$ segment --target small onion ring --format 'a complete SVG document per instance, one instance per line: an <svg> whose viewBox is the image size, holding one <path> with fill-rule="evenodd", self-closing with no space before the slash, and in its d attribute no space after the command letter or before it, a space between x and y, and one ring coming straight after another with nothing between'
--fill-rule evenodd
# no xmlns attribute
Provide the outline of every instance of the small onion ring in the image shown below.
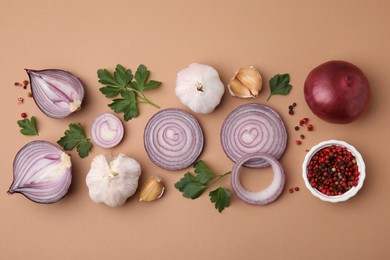
<svg viewBox="0 0 390 260"><path fill-rule="evenodd" d="M204 140L203 132L196 118L184 110L178 109L164 109L157 113L150 119L145 128L144 135L144 144L146 152L153 163L162 168L168 170L181 170L193 164L203 150Z"/></svg>
<svg viewBox="0 0 390 260"><path fill-rule="evenodd" d="M91 135L93 142L103 148L111 148L119 144L123 138L124 132L124 128L122 123L118 117L110 113L103 113L95 118L92 125L91 130Z"/></svg>
<svg viewBox="0 0 390 260"><path fill-rule="evenodd" d="M280 163L273 157L269 155L262 153L256 153L254 154L249 154L243 157L236 162L233 167L231 177L231 184L234 191L239 198L245 202L250 204L259 205L265 205L271 203L279 197L283 190L285 182L285 177L283 169ZM257 192L253 192L248 190L243 187L240 181L239 174L239 170L242 165L246 162L250 160L256 158L257 159L261 158L269 163L273 169L274 175L273 179L270 185L266 188L262 190Z"/></svg>
<svg viewBox="0 0 390 260"><path fill-rule="evenodd" d="M226 118L222 126L220 137L222 147L226 154L233 162L237 162L240 158L248 154L255 153L266 153L278 159L283 155L287 144L287 132L284 123L276 111L266 106L254 103L240 106L231 112ZM265 160L257 158L249 161L244 164L245 167L256 168L262 168L271 165Z"/></svg>

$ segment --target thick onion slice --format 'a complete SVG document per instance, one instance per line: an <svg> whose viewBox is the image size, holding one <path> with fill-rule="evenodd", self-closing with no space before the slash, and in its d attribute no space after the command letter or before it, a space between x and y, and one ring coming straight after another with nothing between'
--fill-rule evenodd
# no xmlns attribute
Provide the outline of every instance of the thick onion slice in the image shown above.
<svg viewBox="0 0 390 260"><path fill-rule="evenodd" d="M52 203L56 202L65 196L70 186L72 177L70 156L54 145L46 141L32 141L20 149L15 158L13 164L14 170L13 174L14 180L8 192L9 194L18 193L22 194L32 201L40 203Z"/></svg>
<svg viewBox="0 0 390 260"><path fill-rule="evenodd" d="M75 76L71 73L66 71L56 69L38 70L32 70L26 69L30 79L31 91L35 102L41 111L49 117L54 118L64 118L68 116L72 113L80 109L82 101L84 97L84 87L80 79Z"/></svg>
<svg viewBox="0 0 390 260"><path fill-rule="evenodd" d="M104 113L96 117L92 125L91 130L91 135L94 142L96 144L103 148L111 148L115 146L120 143L123 137L124 133L124 128L122 123L119 118L114 115L110 113Z"/></svg>
<svg viewBox="0 0 390 260"><path fill-rule="evenodd" d="M220 137L222 146L227 156L234 162L236 162L245 155L259 152L268 154L278 159L283 155L287 144L287 132L284 123L276 111L266 106L254 103L252 104L246 104L239 107L232 111L226 118L222 126ZM255 158L246 162L244 166L252 168L262 168L271 165L266 160L259 158Z"/></svg>
<svg viewBox="0 0 390 260"><path fill-rule="evenodd" d="M180 170L192 165L199 156L203 149L204 142L204 138L202 129L195 117L188 113L180 109L166 109L157 113L150 119L145 128L144 137L144 142L145 148L150 159L158 166L167 170Z"/></svg>
<svg viewBox="0 0 390 260"><path fill-rule="evenodd" d="M262 153L257 153L253 154L249 154L243 157L236 162L233 167L232 171L231 180L231 184L234 191L239 198L245 202L250 204L259 205L265 205L271 203L279 197L283 190L285 182L285 177L283 169L280 163L273 157L269 155ZM256 192L249 191L243 187L240 181L239 174L240 167L246 162L253 159L262 159L270 164L273 170L274 174L273 180L269 186L263 190Z"/></svg>

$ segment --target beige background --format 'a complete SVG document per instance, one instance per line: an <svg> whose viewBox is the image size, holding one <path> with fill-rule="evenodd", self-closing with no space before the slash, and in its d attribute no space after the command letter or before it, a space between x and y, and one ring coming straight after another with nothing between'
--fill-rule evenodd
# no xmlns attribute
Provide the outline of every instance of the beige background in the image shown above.
<svg viewBox="0 0 390 260"><path fill-rule="evenodd" d="M0 259L15 259L386 259L390 258L389 222L390 212L389 173L390 87L389 70L390 64L389 1L303 1L44 1L1 1L0 18L1 131L2 165L0 180ZM109 110L108 100L99 93L96 70L100 68L113 69L119 63L134 69L142 62L152 71L152 78L163 82L161 88L146 94L163 108L176 107L186 109L174 95L176 73L191 62L210 64L216 68L225 84L240 66L254 65L260 70L266 82L276 73L290 73L293 90L289 96L274 96L268 103L269 87L267 83L257 99L245 100L232 97L226 92L217 111L207 115L196 115L204 129L206 144L201 156L215 171L224 172L231 170L232 163L225 155L219 143L220 126L228 113L239 105L252 102L269 105L280 113L286 124L289 136L288 148L281 160L286 174L286 188L276 203L264 207L247 205L233 195L230 207L220 215L213 207L206 194L194 201L184 199L172 186L186 171L170 172L160 169L149 161L142 144L143 129L147 121L158 110L146 104L140 107L141 117L125 123L126 135L122 143L110 151L95 146L90 156L82 160L72 151L74 169L71 190L63 200L53 205L36 204L17 194L9 197L6 192L12 181L12 162L17 151L30 140L43 139L55 143L71 122L81 122L88 133L94 116ZM372 101L368 110L359 120L348 125L329 124L315 117L308 108L303 98L303 83L309 71L317 65L332 59L347 60L357 65L366 73L372 88ZM304 185L301 175L301 165L307 149L319 142L333 138L346 141L353 145L363 154L367 167L367 178L363 188L356 197L344 203L332 204L323 202L311 195ZM89 199L85 178L94 155L110 152L115 153L123 152L137 159L143 167L141 183L150 175L161 175L166 182L167 192L161 200L151 203L138 203L139 190L123 207L113 209L95 204ZM86 86L86 98L82 110L68 118L60 120L51 119L42 114L30 98L21 106L16 105L16 98L26 95L26 91L13 86L14 82L28 78L23 68L37 69L56 68L71 71L82 79ZM242 182L252 190L267 186L272 177L270 170L257 171L245 170ZM22 136L16 123L22 111L37 117L40 137ZM316 129L307 134L302 146L294 145L299 135L293 129L301 117L309 117ZM298 105L293 116L288 115L287 106L295 101ZM290 194L287 188L299 186L301 191ZM227 178L223 184L230 186Z"/></svg>

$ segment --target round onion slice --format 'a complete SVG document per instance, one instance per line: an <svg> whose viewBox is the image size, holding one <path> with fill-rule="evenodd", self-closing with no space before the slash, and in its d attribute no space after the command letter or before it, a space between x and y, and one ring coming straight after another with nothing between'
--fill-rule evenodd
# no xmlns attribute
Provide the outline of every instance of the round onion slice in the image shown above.
<svg viewBox="0 0 390 260"><path fill-rule="evenodd" d="M272 156L278 159L282 156L287 144L287 132L284 123L276 111L266 106L252 103L243 105L237 108L228 115L223 123L220 136L223 149L228 157L235 163L242 157L248 154L257 153L261 152ZM246 162L244 166L252 168L262 168L271 165L266 160L258 158Z"/></svg>
<svg viewBox="0 0 390 260"><path fill-rule="evenodd" d="M146 151L150 159L158 166L167 170L180 170L192 165L199 156L202 151L204 143L203 131L195 117L188 113L180 109L166 109L157 113L150 119L145 128L144 137L144 143Z"/></svg>
<svg viewBox="0 0 390 260"><path fill-rule="evenodd" d="M22 194L32 201L40 203L52 203L56 202L65 196L70 186L72 177L70 156L54 145L45 141L32 141L20 149L15 158L13 164L14 170L13 174L14 180L8 192L9 194L18 193Z"/></svg>
<svg viewBox="0 0 390 260"><path fill-rule="evenodd" d="M270 203L277 199L280 195L284 187L285 181L285 177L283 169L281 165L274 157L267 155L263 153L256 153L254 154L249 154L243 157L236 162L233 167L232 171L231 180L231 184L234 191L239 198L245 202L250 204L259 205L265 205ZM255 192L249 191L243 187L240 181L239 174L239 170L242 165L246 162L253 159L262 159L268 162L272 167L274 174L273 179L271 183L268 187L261 191Z"/></svg>
<svg viewBox="0 0 390 260"><path fill-rule="evenodd" d="M94 142L98 145L103 148L111 148L115 146L120 143L123 137L124 133L124 128L122 123L119 118L114 115L110 113L104 113L96 117L92 125L91 130L91 136Z"/></svg>
<svg viewBox="0 0 390 260"><path fill-rule="evenodd" d="M72 113L80 109L82 101L84 97L84 88L82 83L79 78L78 78L71 73L66 71L56 69L38 70L33 70L25 69L30 79L31 88L31 92L35 102L41 111L49 117L54 118L64 118L68 116Z"/></svg>

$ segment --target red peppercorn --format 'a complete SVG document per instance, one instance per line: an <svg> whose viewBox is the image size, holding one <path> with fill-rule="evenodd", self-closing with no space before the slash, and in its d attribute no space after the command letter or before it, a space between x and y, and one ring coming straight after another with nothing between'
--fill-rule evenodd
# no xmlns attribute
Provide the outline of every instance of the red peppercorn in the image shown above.
<svg viewBox="0 0 390 260"><path fill-rule="evenodd" d="M293 187L292 189L291 187L289 190L290 193L293 193L294 191Z"/></svg>
<svg viewBox="0 0 390 260"><path fill-rule="evenodd" d="M27 116L27 114L23 112L22 114L21 112L21 117L24 118L28 117Z"/></svg>
<svg viewBox="0 0 390 260"><path fill-rule="evenodd" d="M296 144L299 145L301 145L302 142L300 140L296 140Z"/></svg>
<svg viewBox="0 0 390 260"><path fill-rule="evenodd" d="M291 105L294 107L298 106L297 105L295 102Z"/></svg>
<svg viewBox="0 0 390 260"><path fill-rule="evenodd" d="M314 130L313 129L313 125L312 124L308 124L307 126L307 130L310 131Z"/></svg>
<svg viewBox="0 0 390 260"><path fill-rule="evenodd" d="M294 111L293 110L289 110L289 114L292 115L294 115Z"/></svg>
<svg viewBox="0 0 390 260"><path fill-rule="evenodd" d="M29 82L28 80L24 80L23 83L24 86L27 86Z"/></svg>

